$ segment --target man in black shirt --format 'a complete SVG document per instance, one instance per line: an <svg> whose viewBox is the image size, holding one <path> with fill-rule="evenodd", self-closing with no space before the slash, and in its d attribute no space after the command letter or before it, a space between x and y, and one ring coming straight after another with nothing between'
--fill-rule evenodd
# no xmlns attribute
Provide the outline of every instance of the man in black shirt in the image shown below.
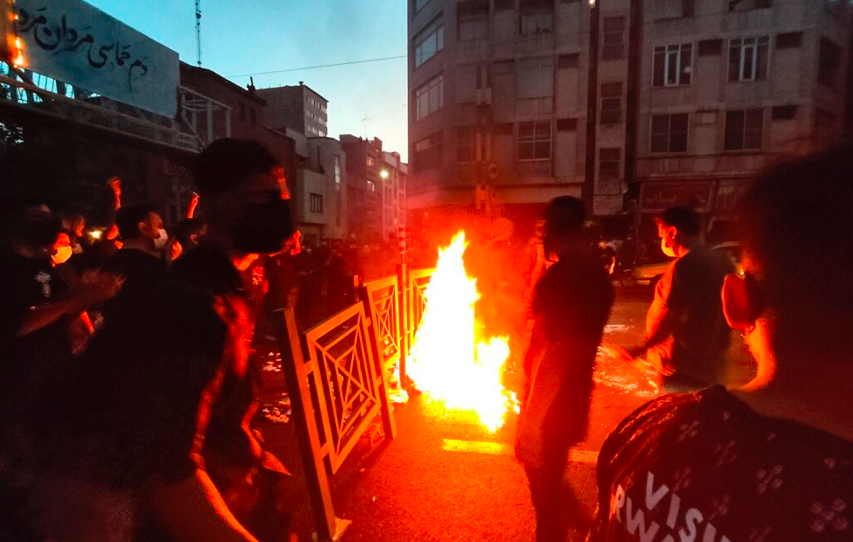
<svg viewBox="0 0 853 542"><path fill-rule="evenodd" d="M273 172L278 164L262 145L251 141L225 139L212 143L199 157L197 182L209 235L203 245L178 260L165 278L136 299L132 311L120 306L95 339L63 396L64 414L44 439L55 447L45 457L33 484L29 513L43 538L100 541L126 539L255 541L228 507L219 489L211 481L208 462L225 466L217 472L248 465L259 456L258 444L237 412L253 398L245 386L255 310L240 275L259 255L279 252L292 229L288 207ZM223 444L212 455L211 440Z"/></svg>
<svg viewBox="0 0 853 542"><path fill-rule="evenodd" d="M674 207L665 211L657 221L662 250L666 255L675 258L655 287L654 299L647 315L645 344L624 355L627 361L636 356L643 356L660 373L662 386L668 392L699 389L722 382L724 358L729 344L730 331L723 317L719 293L726 275L734 271L733 265L727 257L700 244L701 227L698 212L685 207Z"/></svg>
<svg viewBox="0 0 853 542"><path fill-rule="evenodd" d="M535 320L531 345L525 360L525 368L530 384L520 420L516 448L518 459L525 467L537 516L537 542L551 542L566 539L570 528L585 530L589 520L580 509L580 503L563 480L570 446L584 439L587 427L595 355L614 300L614 291L607 275L583 238L584 209L581 201L570 197L560 197L551 202L545 214L545 249L547 257L556 256L559 260L550 267L536 285L532 309Z"/></svg>
<svg viewBox="0 0 853 542"><path fill-rule="evenodd" d="M850 182L853 158L850 145L775 166L746 193L739 211L744 275L728 275L722 290L724 312L730 326L741 332L758 363L757 379L731 393L720 386L688 394L672 394L647 404L621 423L605 442L598 460L599 510L592 541L792 541L853 541L853 420L850 397L853 380L853 287L850 252L838 248L849 245L853 226L853 186Z"/></svg>
<svg viewBox="0 0 853 542"><path fill-rule="evenodd" d="M126 303L132 303L134 299L160 280L166 272L167 266L162 250L168 240L168 235L163 225L162 219L153 206L145 203L121 207L116 214L116 223L122 242L122 248L111 257L104 270L124 277L124 285L122 291L107 307L106 313L108 317L114 306Z"/></svg>

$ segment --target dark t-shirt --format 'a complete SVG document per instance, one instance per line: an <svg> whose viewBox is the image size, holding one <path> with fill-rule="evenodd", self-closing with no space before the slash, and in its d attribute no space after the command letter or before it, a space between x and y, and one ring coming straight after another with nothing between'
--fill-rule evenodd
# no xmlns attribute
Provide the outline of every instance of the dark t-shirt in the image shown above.
<svg viewBox="0 0 853 542"><path fill-rule="evenodd" d="M544 328L546 346L542 358L533 362L530 391L523 410L517 450L519 459L527 464L554 461L564 461L568 445L583 439L587 428L589 403L593 385L592 379L596 352L614 300L613 288L606 274L594 256L586 251L572 251L560 255L560 261L550 267L536 285L532 309L538 325Z"/></svg>
<svg viewBox="0 0 853 542"><path fill-rule="evenodd" d="M666 376L667 380L703 387L721 382L721 362L729 344L730 330L722 314L721 289L726 275L735 271L731 261L722 254L705 247L697 247L671 264L656 287L654 300L647 316L647 335L651 337L664 320L670 331L670 339L659 345L657 351L660 362L653 361Z"/></svg>
<svg viewBox="0 0 853 542"><path fill-rule="evenodd" d="M598 460L599 513L591 538L596 541L709 542L853 541L853 507L853 443L799 423L759 415L720 386L693 393L669 395L649 403L624 420L604 443Z"/></svg>
<svg viewBox="0 0 853 542"><path fill-rule="evenodd" d="M114 255L104 267L105 271L124 277L124 282L120 291L113 299L106 303L105 312L108 317L119 306L125 304L132 304L136 302L139 296L145 296L150 289L165 276L168 266L164 259L153 256L139 249L133 249L123 248Z"/></svg>
<svg viewBox="0 0 853 542"><path fill-rule="evenodd" d="M26 258L13 253L2 253L0 257L0 350L2 357L0 364L0 409L5 402L7 409L12 407L8 403L21 403L17 399L11 402L9 394L14 392L16 399L23 394L33 398L42 390L33 389L71 357L70 344L66 333L70 318L61 318L55 322L23 337L18 337L17 332L28 310L50 303L63 300L68 294L68 289L56 274L49 260L45 259Z"/></svg>

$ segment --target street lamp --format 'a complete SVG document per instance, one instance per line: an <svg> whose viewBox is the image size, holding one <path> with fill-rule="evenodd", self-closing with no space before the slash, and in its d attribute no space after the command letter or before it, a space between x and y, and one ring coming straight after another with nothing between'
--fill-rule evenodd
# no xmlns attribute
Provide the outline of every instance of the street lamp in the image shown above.
<svg viewBox="0 0 853 542"><path fill-rule="evenodd" d="M389 171L385 169L382 169L379 174L381 179L383 180L387 180L389 177Z"/></svg>

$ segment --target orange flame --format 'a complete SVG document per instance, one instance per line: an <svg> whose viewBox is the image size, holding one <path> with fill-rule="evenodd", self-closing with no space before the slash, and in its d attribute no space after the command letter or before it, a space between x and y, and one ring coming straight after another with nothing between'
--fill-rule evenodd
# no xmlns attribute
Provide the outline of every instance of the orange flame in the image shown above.
<svg viewBox="0 0 853 542"><path fill-rule="evenodd" d="M467 246L464 232L460 231L448 246L439 250L438 264L425 291L426 306L414 343L408 370L417 387L431 399L443 404L446 409L474 412L480 423L493 432L503 425L515 399L513 394L505 390L501 382L503 369L510 352L507 337L493 337L483 341L476 338L475 304L480 296L476 287L476 279L468 276L464 266L463 255Z"/></svg>

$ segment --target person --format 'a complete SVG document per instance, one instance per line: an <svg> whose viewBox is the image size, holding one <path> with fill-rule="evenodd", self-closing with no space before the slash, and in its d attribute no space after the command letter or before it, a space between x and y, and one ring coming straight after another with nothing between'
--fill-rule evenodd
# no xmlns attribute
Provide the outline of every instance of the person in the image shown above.
<svg viewBox="0 0 853 542"><path fill-rule="evenodd" d="M597 259L589 250L583 235L584 209L581 200L566 196L552 200L545 213L545 251L548 258L557 257L558 261L547 270L536 286L532 308L535 319L533 336L524 367L531 385L523 404L516 445L516 456L525 468L537 517L536 540L543 542L566 540L571 528L584 532L590 523L580 503L564 480L570 446L584 439L587 426L595 356L614 300L613 287Z"/></svg>
<svg viewBox="0 0 853 542"><path fill-rule="evenodd" d="M106 271L124 277L125 282L122 291L104 310L106 318L116 305L131 303L140 295L144 295L149 287L161 279L167 271L167 264L163 251L169 239L161 217L153 205L146 203L122 206L116 213L116 223L122 243L121 249L113 255L104 267Z"/></svg>
<svg viewBox="0 0 853 542"><path fill-rule="evenodd" d="M729 330L723 317L719 293L725 276L735 270L728 258L700 244L701 228L698 212L686 207L674 207L665 211L657 221L662 252L675 260L668 267L656 286L653 301L646 318L646 342L641 346L618 354L626 361L644 355L647 361L660 375L660 386L667 392L698 389L724 381L725 355L729 345Z"/></svg>
<svg viewBox="0 0 853 542"><path fill-rule="evenodd" d="M604 444L598 460L599 508L592 541L655 540L849 541L853 536L849 507L853 500L853 419L850 415L850 390L853 380L850 358L853 343L853 286L849 275L851 256L838 248L848 244L853 227L853 187L849 181L853 165L850 144L779 164L764 173L744 196L739 205L738 229L744 254L742 275L728 275L721 292L727 323L742 333L759 366L755 380L731 392L719 386L696 392L666 396L645 405L621 423Z"/></svg>
<svg viewBox="0 0 853 542"><path fill-rule="evenodd" d="M178 224L175 230L175 237L182 250L182 254L186 254L199 246L207 231L206 223L202 219L192 217L181 220Z"/></svg>
<svg viewBox="0 0 853 542"><path fill-rule="evenodd" d="M41 427L46 448L31 479L26 514L38 539L105 541L110 540L187 540L248 541L258 540L234 514L242 512L246 524L254 517L241 506L240 496L253 494L254 475L274 461L263 453L261 444L248 427L254 405L252 387L245 384L251 371L248 360L253 331L253 296L240 276L262 254L278 253L292 230L289 209L272 172L277 162L259 142L224 138L209 145L198 158L197 182L208 233L201 245L176 261L165 276L132 306L119 309L96 336L57 400L63 407L61 421Z"/></svg>
<svg viewBox="0 0 853 542"><path fill-rule="evenodd" d="M599 254L600 264L608 275L613 275L616 267L616 251L607 240L608 239L602 237L598 241L597 247Z"/></svg>

